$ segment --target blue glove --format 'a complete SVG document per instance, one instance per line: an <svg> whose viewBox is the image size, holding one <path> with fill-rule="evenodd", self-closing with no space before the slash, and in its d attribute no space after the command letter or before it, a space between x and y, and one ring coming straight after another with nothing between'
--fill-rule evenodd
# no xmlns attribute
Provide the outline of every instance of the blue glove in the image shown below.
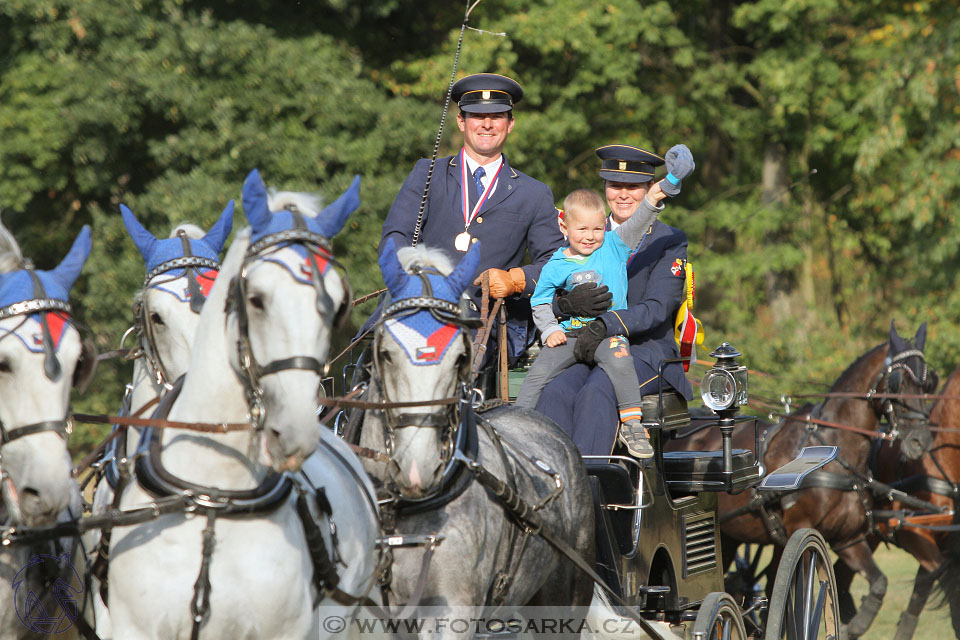
<svg viewBox="0 0 960 640"><path fill-rule="evenodd" d="M668 173L665 179L660 182L661 188L666 195L672 197L680 194L682 180L692 173L695 168L695 164L692 154L688 148L681 143L670 148L665 156L665 162Z"/></svg>

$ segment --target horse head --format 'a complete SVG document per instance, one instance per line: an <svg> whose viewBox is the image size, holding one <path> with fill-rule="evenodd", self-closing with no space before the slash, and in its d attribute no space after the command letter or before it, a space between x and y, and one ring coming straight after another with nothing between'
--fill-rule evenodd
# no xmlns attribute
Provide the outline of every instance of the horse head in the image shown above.
<svg viewBox="0 0 960 640"><path fill-rule="evenodd" d="M158 239L142 226L127 206L120 204L124 225L144 260L147 273L143 288L134 304L135 325L143 358L157 385L169 384L185 373L189 363L191 342L199 322L199 312L220 268L219 255L232 228L234 205L232 199L211 229L206 233L191 223L176 226L167 239Z"/></svg>
<svg viewBox="0 0 960 640"><path fill-rule="evenodd" d="M323 210L306 194L275 193L270 197L257 170L251 171L243 187L243 211L250 225L250 238L240 273L232 279L227 304L228 309L227 332L238 349L232 352L231 363L245 385L252 416L265 429L270 457L278 470L297 469L316 447L320 426L316 415L317 401L333 329L346 321L350 310L351 296L348 282L333 257L330 239L342 228L348 216L359 206L359 175L343 195Z"/></svg>
<svg viewBox="0 0 960 640"><path fill-rule="evenodd" d="M927 364L923 352L926 336L926 322L920 326L912 340L900 337L892 321L884 368L875 386L876 393L903 397L880 398L876 409L885 416L892 430L901 439L901 454L909 460L917 460L930 448L933 438L929 425L929 415L923 398L918 396L935 392L940 380L935 370Z"/></svg>
<svg viewBox="0 0 960 640"><path fill-rule="evenodd" d="M390 483L396 485L403 497L420 498L435 490L450 457L458 423L455 404L433 405L428 403L470 393L470 337L459 304L462 294L473 279L480 257L479 242L474 245L452 271L444 255L436 251L420 247L397 250L389 239L380 258L380 267L391 298L376 329L374 343L375 375L386 403L415 401L427 403L421 406L384 410L384 424L387 453L392 457L387 472Z"/></svg>
<svg viewBox="0 0 960 640"><path fill-rule="evenodd" d="M91 249L90 229L84 226L69 253L55 269L48 271L35 269L30 261L23 259L18 245L10 232L0 223L0 464L0 480L4 505L14 521L33 526L53 524L58 513L68 506L77 489L71 474L71 461L66 442L66 428L71 386L85 382L96 358L92 343L84 341L71 320L68 298L70 289L79 275Z"/></svg>

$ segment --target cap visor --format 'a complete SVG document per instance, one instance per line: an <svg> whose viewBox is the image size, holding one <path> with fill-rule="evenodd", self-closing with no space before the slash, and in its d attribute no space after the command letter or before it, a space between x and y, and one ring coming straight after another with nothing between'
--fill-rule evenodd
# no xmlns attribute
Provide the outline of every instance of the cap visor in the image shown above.
<svg viewBox="0 0 960 640"><path fill-rule="evenodd" d="M513 109L510 105L502 104L491 104L480 104L464 105L460 107L461 112L472 113L500 113L510 111Z"/></svg>
<svg viewBox="0 0 960 640"><path fill-rule="evenodd" d="M648 182L653 180L653 176L633 173L626 173L614 171L602 170L599 172L599 176L603 179L614 182L627 183L636 183L638 184Z"/></svg>

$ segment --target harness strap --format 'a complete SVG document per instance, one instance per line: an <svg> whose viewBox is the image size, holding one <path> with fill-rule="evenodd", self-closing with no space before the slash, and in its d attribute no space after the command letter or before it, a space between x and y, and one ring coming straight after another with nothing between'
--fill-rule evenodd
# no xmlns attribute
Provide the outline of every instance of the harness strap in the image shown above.
<svg viewBox="0 0 960 640"><path fill-rule="evenodd" d="M112 509L101 514L64 522L48 527L11 527L0 532L0 544L30 544L63 537L77 537L88 531L97 529L105 531L118 527L139 524L153 520L163 515L184 511L191 502L191 498L183 494L176 494L163 499L159 499L146 506L128 510L118 510Z"/></svg>
<svg viewBox="0 0 960 640"><path fill-rule="evenodd" d="M958 487L947 481L933 476L925 475L915 475L890 483L890 486L909 493L920 491L925 491L936 494L955 498L958 494Z"/></svg>
<svg viewBox="0 0 960 640"><path fill-rule="evenodd" d="M429 541L425 545L425 549L423 557L421 561L420 571L412 593L410 598L399 613L395 614L390 613L389 599L388 598L389 586L382 591L385 612L389 618L401 620L409 618L415 611L423 594L427 580L428 573L434 550L442 539L435 536L431 536Z"/></svg>
<svg viewBox="0 0 960 640"><path fill-rule="evenodd" d="M46 431L53 431L65 439L67 438L66 426L67 422L63 420L40 422L12 429L0 429L0 445L4 445L19 438L29 435Z"/></svg>
<svg viewBox="0 0 960 640"><path fill-rule="evenodd" d="M203 531L202 558L199 574L194 586L194 597L191 602L191 612L193 616L193 624L191 636L191 640L199 640L200 627L209 616L210 604L210 592L212 588L210 580L210 566L215 545L215 533L214 528L217 515L217 509L207 509L207 524Z"/></svg>
<svg viewBox="0 0 960 640"><path fill-rule="evenodd" d="M258 377L292 369L307 370L313 371L323 376L325 368L323 364L316 358L309 356L295 356L289 358L273 361L266 365L258 368Z"/></svg>
<svg viewBox="0 0 960 640"><path fill-rule="evenodd" d="M187 280L187 287L190 298L190 308L193 313L199 313L205 300L205 296L197 280L198 274L193 265L186 266L185 273ZM191 248L186 234L184 230L180 229L177 233L181 243L184 257L193 257Z"/></svg>
<svg viewBox="0 0 960 640"><path fill-rule="evenodd" d="M50 329L47 321L47 317L45 313L39 313L39 319L42 330L42 341L45 355L44 362L44 371L47 378L52 381L58 380L61 374L61 366L56 354ZM25 271L30 275L33 282L34 288L34 297L39 299L46 298L46 293L42 283L31 265L26 265Z"/></svg>

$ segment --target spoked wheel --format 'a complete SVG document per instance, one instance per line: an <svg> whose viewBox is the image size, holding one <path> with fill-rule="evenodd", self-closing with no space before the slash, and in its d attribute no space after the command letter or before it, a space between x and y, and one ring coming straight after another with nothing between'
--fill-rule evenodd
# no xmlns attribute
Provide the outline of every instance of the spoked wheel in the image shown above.
<svg viewBox="0 0 960 640"><path fill-rule="evenodd" d="M700 608L692 630L692 640L745 640L747 636L739 607L732 596L724 592L712 592L705 598Z"/></svg>
<svg viewBox="0 0 960 640"><path fill-rule="evenodd" d="M764 640L838 640L840 636L840 623L836 582L826 543L820 534L812 529L800 529L791 536L783 552L770 600Z"/></svg>

